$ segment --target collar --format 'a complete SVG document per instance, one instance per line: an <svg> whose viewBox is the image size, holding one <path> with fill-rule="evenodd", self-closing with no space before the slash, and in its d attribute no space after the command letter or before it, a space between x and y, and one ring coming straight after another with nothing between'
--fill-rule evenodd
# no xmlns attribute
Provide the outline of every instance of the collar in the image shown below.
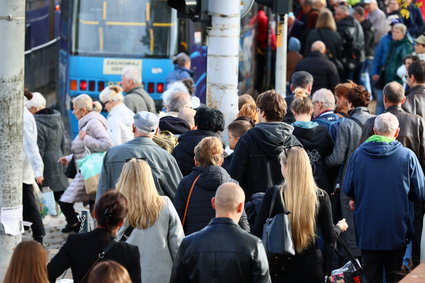
<svg viewBox="0 0 425 283"><path fill-rule="evenodd" d="M334 114L334 111L331 109L327 109L329 110L323 110L325 111L318 113L320 114L315 117L316 118L320 118L318 117L323 116L329 114Z"/></svg>
<svg viewBox="0 0 425 283"><path fill-rule="evenodd" d="M140 85L138 86L137 86L133 88L127 92L125 93L127 94L131 93L143 87Z"/></svg>
<svg viewBox="0 0 425 283"><path fill-rule="evenodd" d="M217 218L213 218L208 225L224 224L228 224L238 226L238 223L234 221L234 220L230 218L220 217L215 217Z"/></svg>
<svg viewBox="0 0 425 283"><path fill-rule="evenodd" d="M390 143L394 141L396 139L384 136L377 135L373 135L369 137L365 142L375 142Z"/></svg>
<svg viewBox="0 0 425 283"><path fill-rule="evenodd" d="M399 106L394 105L389 107L384 111L387 112L391 112L389 113L396 112L404 112L404 110Z"/></svg>

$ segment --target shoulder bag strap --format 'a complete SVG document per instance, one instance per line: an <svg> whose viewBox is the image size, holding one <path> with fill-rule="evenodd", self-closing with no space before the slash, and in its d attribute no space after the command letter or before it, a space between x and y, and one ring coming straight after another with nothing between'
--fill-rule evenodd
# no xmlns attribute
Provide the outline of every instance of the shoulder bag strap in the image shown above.
<svg viewBox="0 0 425 283"><path fill-rule="evenodd" d="M89 274L98 262L103 259L105 255L117 242L114 238L105 248L102 252L100 252L97 259L96 260L85 274L81 279L80 282L85 282L86 279Z"/></svg>
<svg viewBox="0 0 425 283"><path fill-rule="evenodd" d="M356 118L352 117L349 118L354 121L354 122L360 126L360 128L363 128L364 125Z"/></svg>
<svg viewBox="0 0 425 283"><path fill-rule="evenodd" d="M273 189L273 191L271 203L270 207L269 212L268 218L270 218L276 201L277 195L279 192L279 188L278 186L274 186Z"/></svg>
<svg viewBox="0 0 425 283"><path fill-rule="evenodd" d="M201 174L199 174L195 179L190 189L186 203L183 217L182 222L182 226L184 226L186 220L188 208L190 201L193 190L195 185Z"/></svg>
<svg viewBox="0 0 425 283"><path fill-rule="evenodd" d="M129 237L134 229L134 227L130 225L125 231L121 238L120 239L121 242L125 242Z"/></svg>

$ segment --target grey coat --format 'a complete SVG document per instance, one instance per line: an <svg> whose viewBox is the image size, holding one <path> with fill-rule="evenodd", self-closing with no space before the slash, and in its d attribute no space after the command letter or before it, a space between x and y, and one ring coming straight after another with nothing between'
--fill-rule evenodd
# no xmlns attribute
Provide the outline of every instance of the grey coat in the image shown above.
<svg viewBox="0 0 425 283"><path fill-rule="evenodd" d="M120 145L112 147L105 155L103 162L102 171L96 196L96 200L100 199L103 193L111 189L115 189L117 183L124 165L129 159L134 158L144 159L150 165L157 190L162 195L166 195L173 200L179 183L182 178L182 175L176 161L172 155L160 147L149 138L147 137L137 137L132 140Z"/></svg>
<svg viewBox="0 0 425 283"><path fill-rule="evenodd" d="M57 163L58 159L65 155L66 143L64 128L60 113L57 111L46 108L37 112L34 116L37 126L38 131L37 142L40 154L43 160L44 166L44 170L43 174L44 178L43 186L47 186L55 192L63 191L68 187L69 183L67 178L64 173L65 167Z"/></svg>
<svg viewBox="0 0 425 283"><path fill-rule="evenodd" d="M361 126L352 119L347 119L340 124L333 151L331 155L326 158L326 164L330 166L343 166L342 177L339 184L342 184L351 155L356 150L359 145L363 127L368 119L374 116L370 114L367 107L357 107L350 112L350 117L358 120L363 126ZM360 251L357 247L354 225L353 212L350 208L349 205L350 198L343 193L341 189L340 200L342 217L345 218L350 228L341 236L350 249L354 256L360 256Z"/></svg>
<svg viewBox="0 0 425 283"><path fill-rule="evenodd" d="M161 209L159 217L153 225L147 229L134 229L126 241L128 243L138 246L140 254L140 262L142 271L142 282L168 283L170 279L171 271L180 244L184 237L182 226L178 215L173 205L168 197L163 196L164 204ZM128 227L128 223L122 227L118 233L118 239L120 239Z"/></svg>
<svg viewBox="0 0 425 283"><path fill-rule="evenodd" d="M139 86L134 88L127 92L124 98L124 104L131 110L135 113L137 113L141 111L146 111L154 113L156 113L156 111L155 104L153 100L149 95L143 88L142 86Z"/></svg>

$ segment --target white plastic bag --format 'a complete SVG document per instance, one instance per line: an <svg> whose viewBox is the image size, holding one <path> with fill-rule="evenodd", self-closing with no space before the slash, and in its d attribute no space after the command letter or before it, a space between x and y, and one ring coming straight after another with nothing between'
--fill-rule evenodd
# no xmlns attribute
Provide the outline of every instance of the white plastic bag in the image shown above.
<svg viewBox="0 0 425 283"><path fill-rule="evenodd" d="M42 189L41 198L41 200L43 204L47 210L47 215L55 216L59 215L58 214L56 207L56 202L55 200L53 191L50 190L50 188L46 187Z"/></svg>

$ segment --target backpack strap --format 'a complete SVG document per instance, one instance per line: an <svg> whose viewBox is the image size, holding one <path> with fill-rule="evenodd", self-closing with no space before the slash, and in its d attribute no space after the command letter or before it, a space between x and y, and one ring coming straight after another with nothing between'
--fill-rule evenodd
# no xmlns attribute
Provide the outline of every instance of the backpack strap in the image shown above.
<svg viewBox="0 0 425 283"><path fill-rule="evenodd" d="M278 186L274 186L273 189L273 191L271 203L270 207L269 212L268 218L270 218L275 205L276 199L279 192Z"/></svg>
<svg viewBox="0 0 425 283"><path fill-rule="evenodd" d="M183 216L182 222L182 226L184 226L186 220L188 208L190 201L193 190L195 185L197 181L201 175L200 173L195 179L190 189L186 203L186 204Z"/></svg>
<svg viewBox="0 0 425 283"><path fill-rule="evenodd" d="M352 117L349 118L354 121L354 122L360 126L360 128L363 128L364 124L360 122L361 121L356 118Z"/></svg>

